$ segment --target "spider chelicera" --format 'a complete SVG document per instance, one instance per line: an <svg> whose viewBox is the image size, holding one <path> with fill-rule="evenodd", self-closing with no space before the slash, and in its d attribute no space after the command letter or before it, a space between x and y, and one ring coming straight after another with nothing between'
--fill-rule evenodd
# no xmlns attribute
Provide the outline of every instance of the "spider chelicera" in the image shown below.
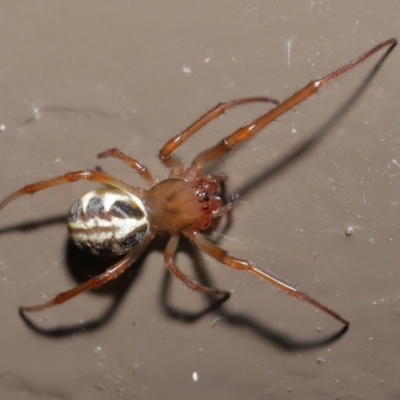
<svg viewBox="0 0 400 400"><path fill-rule="evenodd" d="M0 203L0 209L18 197L36 192L53 186L80 180L94 181L107 185L112 188L94 190L84 195L73 204L68 215L68 228L72 241L80 247L101 255L125 255L103 273L72 289L59 294L50 301L36 306L20 307L21 312L39 311L61 303L87 290L96 288L108 281L115 279L133 263L159 231L166 231L170 236L164 252L164 261L170 272L191 288L205 293L229 296L228 291L205 287L188 277L179 269L174 260L180 237L184 236L202 251L218 261L232 268L248 272L291 296L308 302L330 315L347 327L350 323L338 314L292 285L253 263L233 256L206 238L201 232L209 228L213 219L221 216L233 208L233 202L225 202L217 194L221 184L227 179L227 175L207 175L203 173L205 165L222 157L230 151L239 143L251 137L275 119L306 99L327 83L359 64L382 48L396 46L397 40L393 38L376 46L358 58L323 78L313 81L281 103L269 97L251 97L218 104L182 132L168 141L159 152L160 161L170 170L169 178L159 182L142 163L114 148L99 154L98 158L113 157L120 160L135 170L149 186L148 190L133 186L105 173L94 170L85 170L70 172L62 176L26 186L12 194ZM200 152L188 168L172 154L180 145L208 123L232 107L254 102L267 102L275 104L275 108L224 138L214 146Z"/></svg>

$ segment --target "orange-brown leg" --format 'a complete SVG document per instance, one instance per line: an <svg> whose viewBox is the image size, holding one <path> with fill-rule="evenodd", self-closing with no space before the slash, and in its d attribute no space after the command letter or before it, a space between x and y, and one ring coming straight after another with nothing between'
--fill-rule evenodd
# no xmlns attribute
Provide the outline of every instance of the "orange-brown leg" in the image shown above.
<svg viewBox="0 0 400 400"><path fill-rule="evenodd" d="M215 294L227 296L231 293L228 291L206 287L201 285L187 276L176 266L175 261L175 255L176 251L179 241L179 235L172 235L169 240L166 247L164 255L164 261L167 267L172 274L179 279L184 283L191 289L196 291L200 291L204 293Z"/></svg>
<svg viewBox="0 0 400 400"><path fill-rule="evenodd" d="M95 181L138 195L139 197L143 197L144 190L130 185L102 172L91 170L84 170L80 171L70 172L62 176L28 185L10 195L1 202L0 203L0 210L6 205L17 198L27 194L32 194L41 190L43 190L53 186L78 181L78 180Z"/></svg>
<svg viewBox="0 0 400 400"><path fill-rule="evenodd" d="M232 268L246 271L252 274L273 286L274 287L288 294L293 297L306 301L325 312L345 325L347 327L350 323L338 314L316 300L310 297L291 284L279 278L273 274L248 261L233 257L227 252L209 241L199 232L188 229L182 232L200 249L218 261Z"/></svg>
<svg viewBox="0 0 400 400"><path fill-rule="evenodd" d="M230 108L244 104L256 102L267 102L275 104L279 104L279 101L275 99L267 97L253 97L249 98L240 99L228 102L219 103L214 107L202 116L182 132L168 141L159 152L159 159L168 167L175 170L175 175L179 175L179 171L182 172L184 168L183 163L179 160L171 155L172 152L191 136L208 123L225 112Z"/></svg>
<svg viewBox="0 0 400 400"><path fill-rule="evenodd" d="M134 248L124 257L115 264L107 269L105 272L70 290L59 294L51 300L43 304L34 306L24 306L18 308L22 312L30 312L43 310L64 302L87 290L97 288L109 281L115 279L125 271L137 258L145 248L152 238L150 233L145 239L141 245Z"/></svg>
<svg viewBox="0 0 400 400"><path fill-rule="evenodd" d="M123 153L117 148L111 149L98 154L98 158L113 157L120 160L135 170L148 184L151 187L158 183L158 182L151 174L148 168L134 158L130 157Z"/></svg>
<svg viewBox="0 0 400 400"><path fill-rule="evenodd" d="M272 110L263 115L247 125L239 129L227 137L223 139L216 145L201 152L195 159L185 174L189 176L193 175L197 176L204 167L207 162L218 159L227 153L235 146L242 141L248 139L278 117L315 93L324 85L351 69L384 47L389 46L388 52L397 44L397 39L394 38L386 41L376 46L358 58L330 74L320 79L311 82Z"/></svg>

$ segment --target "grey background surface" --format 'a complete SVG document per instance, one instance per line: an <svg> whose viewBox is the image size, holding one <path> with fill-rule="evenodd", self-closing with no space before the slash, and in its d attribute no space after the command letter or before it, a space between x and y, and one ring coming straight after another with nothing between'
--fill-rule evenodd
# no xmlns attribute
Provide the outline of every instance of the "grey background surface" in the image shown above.
<svg viewBox="0 0 400 400"><path fill-rule="evenodd" d="M400 130L399 126L400 48L396 48L364 91L333 124L317 146L271 178L260 181L256 188L239 199L230 229L219 236L221 245L239 257L248 258L276 272L351 321L350 331L334 342L323 342L340 330L340 324L307 305L279 293L252 277L222 266L205 256L198 260L213 286L233 290L232 298L219 309L194 317L209 306L208 299L167 278L162 259L162 242L153 244L145 258L131 268L133 273L103 291L83 295L61 306L30 316L37 329L27 326L17 313L18 305L34 305L77 284L93 260L68 247L66 229L60 219L74 200L95 184L77 183L54 188L16 201L2 211L0 243L0 318L0 396L9 399L108 399L112 398L217 399L354 399L399 398L400 260L399 240ZM115 160L96 160L96 154L114 146L143 161L159 179L167 174L155 155L164 143L219 101L262 94L283 99L309 81L329 73L385 39L400 35L400 5L398 0L378 1L138 1L28 1L12 2L0 1L0 92L0 180L2 197L25 185L70 171L97 167L135 184L142 184L134 172ZM233 192L287 154L296 144L316 133L351 97L380 58L380 53L291 111L214 167L230 174L229 190ZM182 147L178 153L187 163L200 150L262 113L263 107L251 106L229 112ZM194 277L193 255L184 251L177 256L180 267Z"/></svg>

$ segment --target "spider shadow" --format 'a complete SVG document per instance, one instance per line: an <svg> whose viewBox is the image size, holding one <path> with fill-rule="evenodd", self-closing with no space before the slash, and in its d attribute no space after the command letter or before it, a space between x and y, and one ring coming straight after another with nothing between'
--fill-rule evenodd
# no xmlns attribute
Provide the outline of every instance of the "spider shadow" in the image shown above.
<svg viewBox="0 0 400 400"><path fill-rule="evenodd" d="M176 319L191 323L202 317L206 312L216 311L219 317L229 324L237 326L245 326L261 337L276 344L286 350L296 350L324 346L338 339L348 330L348 326L342 327L339 331L320 340L314 341L299 341L268 326L257 321L246 315L228 312L219 306L228 298L219 299L218 301L212 300L212 296L204 294L210 301L209 306L200 312L192 313L178 309L168 304L168 283L170 276L166 275L162 292L161 293L161 302L167 314ZM388 56L396 45L396 42L386 51L350 97L338 110L307 139L300 143L287 154L281 158L275 163L268 166L236 191L237 195L242 198L249 194L259 186L285 170L299 160L309 152L326 136L337 121L343 118L364 92L377 73ZM193 260L196 260L195 267L201 284L210 287L214 287L199 260L198 250L189 250L192 254Z"/></svg>
<svg viewBox="0 0 400 400"><path fill-rule="evenodd" d="M103 296L107 296L112 298L109 306L105 307L100 315L86 321L67 325L48 328L40 325L31 318L29 313L19 312L21 318L26 325L32 330L38 334L53 338L62 338L78 333L88 333L98 329L112 320L123 301L127 293L140 274L142 265L150 252L156 251L163 253L168 239L165 235L159 234L143 252L139 258L120 276L116 279L106 283L94 290L88 290L92 295ZM69 274L74 282L74 286L79 285L100 274L122 257L100 257L80 249L69 239L65 243L66 264ZM33 220L0 229L0 235L12 232L27 232L53 225L66 223L66 218L64 214L40 220ZM197 319L215 309L220 303L227 298L216 300L213 307L208 307L199 313L194 319ZM229 215L225 220L223 231L229 229L231 219ZM221 190L221 195L225 194L225 189L223 186ZM167 275L170 275L167 270Z"/></svg>
<svg viewBox="0 0 400 400"><path fill-rule="evenodd" d="M299 341L260 322L246 315L227 311L222 306L229 296L218 298L214 296L204 294L208 304L204 309L197 312L191 312L176 308L170 304L170 276L167 270L160 294L160 303L165 313L172 318L191 324L211 312L216 312L219 318L228 323L235 326L245 326L262 338L286 350L296 350L324 346L336 340L346 332L348 327L341 328L337 333L316 341ZM71 325L66 327L45 329L40 327L30 320L24 313L20 313L21 317L28 327L40 334L57 338L71 335L80 332L88 332L97 329L111 320L132 284L137 278L144 260L150 251L158 250L163 251L166 242L159 235L145 251L125 273L115 281L106 284L97 292L111 294L114 298L111 305L105 310L101 316L80 324ZM383 55L352 96L308 139L301 143L276 163L269 166L247 183L236 191L242 197L247 195L258 186L284 170L298 160L314 147L330 130L335 123L346 114L351 107L366 89L395 45L392 45ZM67 247L67 261L72 276L80 283L101 272L110 265L110 259L103 260L80 251L69 243ZM209 287L214 287L199 254L198 250L184 244L181 250L187 253L194 261L194 267L200 283ZM0 230L0 234L15 230L23 230L32 229L44 224L33 222ZM60 222L59 217L55 217L44 222L46 224ZM228 218L224 231L228 229L232 220ZM80 267L85 262L85 271Z"/></svg>
<svg viewBox="0 0 400 400"><path fill-rule="evenodd" d="M140 274L141 267L147 255L153 249L147 248L131 267L117 279L107 283L95 290L90 290L91 294L100 295L105 295L113 298L109 307L106 308L100 316L78 324L72 324L67 326L52 328L43 328L31 319L23 312L19 312L21 318L28 327L37 333L48 337L59 338L72 335L78 332L87 333L97 329L110 321L118 309L130 287ZM67 268L74 282L78 285L87 281L92 277L100 274L119 259L115 257L110 258L96 256L81 250L68 239L65 246L66 262ZM33 220L5 227L0 229L0 235L15 232L27 232L55 225L66 223L66 218L64 214L37 220ZM157 247L161 247L160 243Z"/></svg>
<svg viewBox="0 0 400 400"><path fill-rule="evenodd" d="M325 339L314 342L300 342L244 314L234 313L227 311L221 306L230 296L221 297L203 294L208 304L203 308L196 312L180 309L170 303L172 275L166 270L159 297L161 308L169 317L186 323L194 323L203 317L213 312L216 313L218 319L237 327L244 326L250 329L261 338L287 350L323 346L334 340L345 332L340 332ZM154 251L163 252L166 245L166 236L158 235L139 258L117 279L107 283L95 290L90 291L92 295L107 296L112 297L110 304L102 311L100 315L84 322L51 328L44 328L29 318L27 314L20 312L21 318L28 327L38 334L53 338L61 338L70 336L77 333L88 333L98 329L112 320L128 292L140 274L143 263L149 253ZM115 262L116 258L99 257L81 250L68 239L65 250L67 267L71 276L77 285L87 281L93 276L98 275ZM187 255L192 261L196 277L201 284L210 287L215 287L205 266L200 251L184 239L179 250ZM16 231L28 231L56 224L65 223L65 216L60 215L42 220L30 221L1 229L0 234ZM220 233L228 230L231 224L232 217L230 212L224 222L218 220L217 224L221 224Z"/></svg>
<svg viewBox="0 0 400 400"><path fill-rule="evenodd" d="M260 338L286 351L293 351L310 349L325 346L335 341L347 331L348 327L343 327L338 331L333 334L328 335L320 339L303 341L291 336L284 332L277 330L265 323L263 323L245 313L232 312L227 310L223 304L229 299L230 295L220 297L213 295L201 293L208 304L202 309L198 311L188 311L171 304L171 280L174 278L166 270L159 299L160 304L164 312L171 318L187 324L192 324L212 312L216 314L215 320L233 326L237 328L244 327ZM183 241L179 250L187 254L193 262L192 266L195 272L198 282L207 287L216 287L212 281L207 271L207 267L204 263L201 252L187 241Z"/></svg>
<svg viewBox="0 0 400 400"><path fill-rule="evenodd" d="M126 295L140 274L144 262L148 254L154 250L154 246L148 246L132 265L120 276L116 279L106 283L97 289L87 291L92 295L111 297L110 304L103 309L98 316L96 316L81 323L77 323L49 328L44 328L35 322L25 313L20 311L19 314L26 325L36 333L53 338L61 338L79 333L89 333L100 328L111 321L116 314ZM91 254L78 248L72 241L68 239L66 245L66 263L70 274L77 286L87 281L94 276L99 275L116 262L120 257L100 257ZM160 240L154 239L155 246L161 248Z"/></svg>
<svg viewBox="0 0 400 400"><path fill-rule="evenodd" d="M66 218L64 214L47 218L38 220L32 220L25 222L8 226L9 227L0 228L0 235L6 234L14 232L27 232L35 230L42 227L61 224L61 223L65 224Z"/></svg>
<svg viewBox="0 0 400 400"><path fill-rule="evenodd" d="M167 269L162 283L159 300L162 310L168 317L189 324L194 323L212 312L216 314L218 319L235 327L245 327L264 340L271 342L285 350L293 350L312 348L327 345L341 336L347 329L342 329L337 333L316 341L299 341L247 315L228 311L222 306L225 301L229 299L229 295L220 297L206 294L202 294L208 304L198 311L193 312L179 308L171 304L170 300L172 287L171 282L173 278ZM84 322L51 328L44 328L32 320L25 313L20 312L21 318L28 327L38 334L53 338L62 338L77 334L89 333L100 328L112 320L128 292L140 274L143 263L149 253L155 251L163 252L166 244L166 238L160 234L131 267L115 280L104 284L100 289L89 291L95 295L106 295L112 297L111 303L102 311L100 315ZM68 240L66 247L68 268L71 275L78 284L85 282L93 275L98 275L113 263L115 259L97 257L80 250ZM199 250L185 240L179 250L187 255L192 261L196 277L201 284L210 287L215 287L208 273L201 254ZM38 226L39 222L31 225Z"/></svg>
<svg viewBox="0 0 400 400"><path fill-rule="evenodd" d="M336 123L347 114L352 107L366 90L371 82L382 66L384 62L397 44L393 43L386 51L359 85L355 91L342 106L339 107L336 112L311 135L306 139L293 148L285 155L272 164L268 166L236 191L239 197L243 198L255 189L262 183L272 178L285 170L313 149L331 130Z"/></svg>
<svg viewBox="0 0 400 400"><path fill-rule="evenodd" d="M60 115L71 114L81 117L109 117L113 115L100 109L83 108L79 108L60 106L39 106L41 107L36 107L32 115L19 124L19 127L23 127L35 123L41 119L44 114L56 114Z"/></svg>

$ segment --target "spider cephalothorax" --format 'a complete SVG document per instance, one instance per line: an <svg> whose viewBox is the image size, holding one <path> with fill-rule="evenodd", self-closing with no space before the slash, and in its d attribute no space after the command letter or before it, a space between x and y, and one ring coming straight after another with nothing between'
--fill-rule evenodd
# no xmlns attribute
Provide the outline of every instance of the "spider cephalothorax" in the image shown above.
<svg viewBox="0 0 400 400"><path fill-rule="evenodd" d="M207 293L229 295L227 291L205 287L196 282L181 272L175 263L175 255L181 235L185 237L196 246L210 256L231 268L247 271L273 286L294 297L307 301L347 326L349 322L332 310L307 295L294 286L254 263L234 257L207 239L201 232L210 227L211 220L222 215L232 208L232 203L225 203L217 195L221 180L226 180L226 176L204 176L203 171L206 163L214 161L223 156L239 143L251 137L275 119L316 92L321 87L363 61L382 48L388 46L390 51L397 43L397 39L390 39L376 46L360 57L323 78L313 81L281 103L269 97L252 97L218 104L178 135L169 140L159 152L159 158L170 171L168 179L158 182L144 165L116 149L112 149L98 155L99 158L112 157L119 159L134 169L149 186L148 190L133 186L107 174L93 170L71 172L56 178L26 186L8 197L0 203L0 209L13 200L23 195L33 193L52 186L81 180L94 181L107 185L113 189L102 189L89 192L74 203L68 216L68 228L73 241L79 246L98 254L125 255L103 273L76 287L60 294L45 304L31 307L20 307L21 311L39 311L63 302L86 290L95 288L123 273L137 258L147 245L159 231L166 231L170 236L164 254L164 262L169 270L192 289ZM225 138L215 145L199 153L188 168L179 160L172 155L173 151L202 127L232 107L252 102L266 102L276 104L275 108Z"/></svg>
<svg viewBox="0 0 400 400"><path fill-rule="evenodd" d="M202 230L206 229L210 226L212 217L223 205L222 200L214 194L218 188L218 181L212 180L199 179L192 181L187 181L180 179L167 179L155 185L149 190L144 199L145 206L149 216L150 224L157 229L175 233L189 227Z"/></svg>

